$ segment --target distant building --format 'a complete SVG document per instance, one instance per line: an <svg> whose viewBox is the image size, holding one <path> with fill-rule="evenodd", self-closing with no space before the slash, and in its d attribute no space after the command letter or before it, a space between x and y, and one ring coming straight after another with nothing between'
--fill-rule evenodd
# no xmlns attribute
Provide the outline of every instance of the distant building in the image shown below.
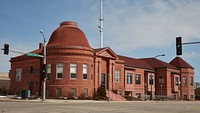
<svg viewBox="0 0 200 113"><path fill-rule="evenodd" d="M0 72L0 95L6 95L8 91L10 83L10 81L9 74L6 72Z"/></svg>
<svg viewBox="0 0 200 113"><path fill-rule="evenodd" d="M199 82L195 82L195 99L200 100L200 83Z"/></svg>
<svg viewBox="0 0 200 113"><path fill-rule="evenodd" d="M112 49L108 47L95 49L91 47L83 31L78 26L76 22L62 22L60 25L52 34L47 45L47 75L51 81L47 81L47 97L51 98L74 97L92 97L100 86L106 87L107 93L110 88L110 100L119 100L126 96L132 96L140 98L148 98L152 92L153 98L168 97L176 99L183 99L194 100L194 68L181 58L179 57L174 58L170 63L167 63L158 59L150 58L137 59L116 54ZM42 95L42 75L41 69L43 62L42 58L34 57L28 57L24 55L12 58L11 59L11 82L9 90L9 94L20 94L23 89L31 91L31 95ZM43 45L39 44L39 49L38 49L30 53L43 54Z"/></svg>
<svg viewBox="0 0 200 113"><path fill-rule="evenodd" d="M199 82L195 82L195 84L194 88L196 89L200 87L200 83Z"/></svg>

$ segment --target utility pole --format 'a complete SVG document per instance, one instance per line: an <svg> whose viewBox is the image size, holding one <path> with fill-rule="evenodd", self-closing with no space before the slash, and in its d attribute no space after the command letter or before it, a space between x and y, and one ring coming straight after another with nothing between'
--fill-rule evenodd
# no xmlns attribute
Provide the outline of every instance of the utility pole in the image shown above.
<svg viewBox="0 0 200 113"><path fill-rule="evenodd" d="M99 27L100 35L100 47L103 48L103 0L100 0L100 17L99 22L100 20L100 26L97 27Z"/></svg>

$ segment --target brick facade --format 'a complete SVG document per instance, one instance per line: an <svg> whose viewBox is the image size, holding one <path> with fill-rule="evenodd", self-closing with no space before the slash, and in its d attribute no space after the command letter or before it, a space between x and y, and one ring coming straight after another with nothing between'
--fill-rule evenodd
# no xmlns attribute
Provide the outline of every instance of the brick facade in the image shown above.
<svg viewBox="0 0 200 113"><path fill-rule="evenodd" d="M136 59L122 56L118 55L109 48L107 46L106 48L92 49L89 44L84 32L79 29L77 23L73 22L63 22L52 34L47 45L47 73L49 80L46 87L47 91L47 97L51 98L76 97L81 97L83 96L92 97L97 90L99 86L103 86L107 89L118 95L125 96L132 96L142 98L146 98L152 93L153 97L156 97L156 95L165 96L174 96L178 99L182 94L182 97L187 94L187 99L193 100L194 94L194 88L190 84L190 78L194 76L193 68L188 67L186 68L181 68L177 67L165 62L155 59ZM20 94L23 89L27 90L31 90L31 95L42 95L42 74L41 69L43 62L43 58L34 57L30 57L23 55L11 59L11 81L9 91L10 94ZM38 49L30 53L43 54L43 47L40 43L39 48ZM182 86L181 84L183 75L187 77L187 86ZM150 79L151 75L153 78L153 84L150 84ZM161 86L160 80L161 75L163 79ZM153 65L151 64L151 60L155 60ZM176 85L176 80L178 76L178 85Z"/></svg>

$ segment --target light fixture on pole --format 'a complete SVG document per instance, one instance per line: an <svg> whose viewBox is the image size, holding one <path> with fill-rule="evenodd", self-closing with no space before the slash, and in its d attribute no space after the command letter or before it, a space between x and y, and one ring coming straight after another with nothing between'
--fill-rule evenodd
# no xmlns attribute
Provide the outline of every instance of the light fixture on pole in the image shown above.
<svg viewBox="0 0 200 113"><path fill-rule="evenodd" d="M43 42L44 46L43 44L44 48L44 52L43 50L44 54L43 52L44 56L43 58L44 62L43 60L43 65L46 66L46 40L44 35L43 30L40 30L41 35L42 33L43 38ZM43 74L44 78L43 83L43 95L42 100L45 100L46 98L46 72L44 76ZM46 68L46 67L45 66L45 68Z"/></svg>
<svg viewBox="0 0 200 113"><path fill-rule="evenodd" d="M150 96L150 100L152 100L152 87L154 79L153 74L152 76L152 72L151 71L150 79L151 91ZM161 55L156 55L152 60L150 64L150 70L152 70L152 66L154 61L157 57L164 56L166 55L164 54L159 54Z"/></svg>

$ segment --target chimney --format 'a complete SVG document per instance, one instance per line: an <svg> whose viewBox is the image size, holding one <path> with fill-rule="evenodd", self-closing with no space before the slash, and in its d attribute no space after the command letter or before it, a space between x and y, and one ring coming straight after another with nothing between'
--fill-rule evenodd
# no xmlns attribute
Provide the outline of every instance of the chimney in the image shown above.
<svg viewBox="0 0 200 113"><path fill-rule="evenodd" d="M43 43L39 43L39 49L43 49L44 45Z"/></svg>

